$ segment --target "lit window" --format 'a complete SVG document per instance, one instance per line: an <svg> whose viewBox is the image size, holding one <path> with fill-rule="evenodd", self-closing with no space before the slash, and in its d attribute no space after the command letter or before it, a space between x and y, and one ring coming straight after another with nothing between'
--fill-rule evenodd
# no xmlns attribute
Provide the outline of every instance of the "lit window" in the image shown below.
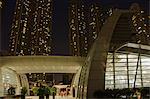
<svg viewBox="0 0 150 99"><path fill-rule="evenodd" d="M24 34L22 37L23 38L25 38Z"/></svg>
<svg viewBox="0 0 150 99"><path fill-rule="evenodd" d="M94 34L96 34L95 30L93 33Z"/></svg>
<svg viewBox="0 0 150 99"><path fill-rule="evenodd" d="M136 23L136 20L134 20L133 23Z"/></svg>
<svg viewBox="0 0 150 99"><path fill-rule="evenodd" d="M95 25L97 23L94 22L92 22L88 25Z"/></svg>
<svg viewBox="0 0 150 99"><path fill-rule="evenodd" d="M94 8L91 8L91 12L93 12Z"/></svg>
<svg viewBox="0 0 150 99"><path fill-rule="evenodd" d="M81 30L81 27L79 27L79 30Z"/></svg>
<svg viewBox="0 0 150 99"><path fill-rule="evenodd" d="M75 7L75 5L72 5L72 7Z"/></svg>
<svg viewBox="0 0 150 99"><path fill-rule="evenodd" d="M140 21L143 21L141 18Z"/></svg>
<svg viewBox="0 0 150 99"><path fill-rule="evenodd" d="M21 50L20 53L23 53L23 50Z"/></svg>
<svg viewBox="0 0 150 99"><path fill-rule="evenodd" d="M74 19L73 20L72 18L71 23L74 23Z"/></svg>
<svg viewBox="0 0 150 99"><path fill-rule="evenodd" d="M84 16L84 12L83 11L81 16Z"/></svg>
<svg viewBox="0 0 150 99"><path fill-rule="evenodd" d="M93 21L95 21L95 18L93 18Z"/></svg>
<svg viewBox="0 0 150 99"><path fill-rule="evenodd" d="M96 7L97 10L99 7Z"/></svg>
<svg viewBox="0 0 150 99"><path fill-rule="evenodd" d="M138 27L138 29L141 29L141 27Z"/></svg>
<svg viewBox="0 0 150 99"><path fill-rule="evenodd" d="M142 33L142 30L141 30L137 33L140 34Z"/></svg>
<svg viewBox="0 0 150 99"><path fill-rule="evenodd" d="M76 42L74 42L74 45L76 45Z"/></svg>
<svg viewBox="0 0 150 99"><path fill-rule="evenodd" d="M144 11L141 11L141 13L144 13Z"/></svg>
<svg viewBox="0 0 150 99"><path fill-rule="evenodd" d="M33 53L35 52L31 51L31 55L35 54Z"/></svg>
<svg viewBox="0 0 150 99"><path fill-rule="evenodd" d="M136 16L134 16L133 15L132 20L135 20Z"/></svg>
<svg viewBox="0 0 150 99"><path fill-rule="evenodd" d="M77 51L77 48L74 50Z"/></svg>
<svg viewBox="0 0 150 99"><path fill-rule="evenodd" d="M23 34L25 34L26 30L25 26L23 29Z"/></svg>
<svg viewBox="0 0 150 99"><path fill-rule="evenodd" d="M24 45L24 42L22 42L21 45Z"/></svg>
<svg viewBox="0 0 150 99"><path fill-rule="evenodd" d="M87 50L86 46L84 49Z"/></svg>
<svg viewBox="0 0 150 99"><path fill-rule="evenodd" d="M75 14L75 12L76 11L72 10L72 14Z"/></svg>
<svg viewBox="0 0 150 99"><path fill-rule="evenodd" d="M81 34L83 34L83 31L80 31Z"/></svg>
<svg viewBox="0 0 150 99"><path fill-rule="evenodd" d="M33 35L36 33L32 32L30 33Z"/></svg>
<svg viewBox="0 0 150 99"><path fill-rule="evenodd" d="M145 20L145 18L141 18L144 20Z"/></svg>
<svg viewBox="0 0 150 99"><path fill-rule="evenodd" d="M76 30L75 26L71 26L73 27L70 29L75 30Z"/></svg>
<svg viewBox="0 0 150 99"><path fill-rule="evenodd" d="M134 24L134 26L137 26L137 24Z"/></svg>

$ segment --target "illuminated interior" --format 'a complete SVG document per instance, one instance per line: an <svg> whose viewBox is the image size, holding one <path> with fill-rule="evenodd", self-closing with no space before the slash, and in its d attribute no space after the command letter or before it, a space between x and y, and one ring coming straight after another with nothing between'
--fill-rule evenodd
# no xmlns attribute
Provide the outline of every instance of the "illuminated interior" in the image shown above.
<svg viewBox="0 0 150 99"><path fill-rule="evenodd" d="M2 70L2 78L3 86L4 90L3 88L4 92L4 94L7 94L9 92L7 90L11 87L15 87L16 89L16 94L18 94L20 90L20 83L17 75L16 72L11 69L3 67Z"/></svg>
<svg viewBox="0 0 150 99"><path fill-rule="evenodd" d="M140 57L138 53L108 53L106 69L105 84L105 89L109 88L110 89L121 88L125 88L142 87L149 87L150 85L150 67L150 56L148 55L141 54ZM136 70L137 68L137 72L136 81L135 80ZM135 87L134 85L135 82ZM139 58L139 62L138 60ZM138 65L138 69L137 67Z"/></svg>

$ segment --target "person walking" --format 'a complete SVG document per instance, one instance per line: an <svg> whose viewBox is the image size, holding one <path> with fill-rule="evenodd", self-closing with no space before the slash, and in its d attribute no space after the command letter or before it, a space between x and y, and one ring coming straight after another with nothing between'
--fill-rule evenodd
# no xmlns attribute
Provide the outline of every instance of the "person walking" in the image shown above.
<svg viewBox="0 0 150 99"><path fill-rule="evenodd" d="M74 86L72 90L73 94L73 97L75 97L75 90Z"/></svg>

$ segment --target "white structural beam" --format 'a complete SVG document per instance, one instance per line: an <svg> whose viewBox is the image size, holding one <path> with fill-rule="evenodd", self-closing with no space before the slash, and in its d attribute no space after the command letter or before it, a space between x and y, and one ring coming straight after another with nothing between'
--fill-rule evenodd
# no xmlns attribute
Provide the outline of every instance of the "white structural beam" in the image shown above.
<svg viewBox="0 0 150 99"><path fill-rule="evenodd" d="M47 73L76 73L79 68L80 67L81 67L84 62L85 58L81 57L64 56L6 56L4 57L0 57L2 61L2 67L6 67L11 69L17 72L18 73L44 73L42 72Z"/></svg>
<svg viewBox="0 0 150 99"><path fill-rule="evenodd" d="M139 44L133 43L127 43L123 45L114 51L117 51L122 48L125 47L134 48L143 50L147 50L150 51L150 46L148 45Z"/></svg>

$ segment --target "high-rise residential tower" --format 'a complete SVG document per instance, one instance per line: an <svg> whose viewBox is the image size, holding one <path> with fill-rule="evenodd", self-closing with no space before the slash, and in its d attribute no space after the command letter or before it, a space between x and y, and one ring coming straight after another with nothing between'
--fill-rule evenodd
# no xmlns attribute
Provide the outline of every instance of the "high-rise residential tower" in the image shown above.
<svg viewBox="0 0 150 99"><path fill-rule="evenodd" d="M88 47L88 43L87 40L88 42L87 34L88 30L87 32L87 26L86 22L87 18L86 20L87 17L85 17L86 15L86 8L84 4L79 0L70 0L69 5L69 40L70 46L69 44L70 48L70 54L74 56L86 56Z"/></svg>
<svg viewBox="0 0 150 99"><path fill-rule="evenodd" d="M2 0L0 0L0 52L2 48L1 46L2 42L1 39L2 35L1 37L2 34L1 31L2 33L1 26L2 28L1 23L2 23L1 20L1 14L2 4Z"/></svg>
<svg viewBox="0 0 150 99"><path fill-rule="evenodd" d="M132 22L134 27L134 31L136 32L136 35L134 39L135 39L134 42L137 43L138 42L139 43L143 42L142 43L146 45L150 45L150 35L149 28L150 30L149 25L148 19L146 14L142 8L136 3L134 3L130 8L131 11L134 11L132 18Z"/></svg>
<svg viewBox="0 0 150 99"><path fill-rule="evenodd" d="M104 23L105 25L105 21L108 17L109 16L112 14L112 9L107 7L103 7L99 5L101 4L95 3L93 4L91 4L88 10L88 43L89 49L87 50L89 50L96 39L98 35L101 30L101 28L103 25Z"/></svg>
<svg viewBox="0 0 150 99"><path fill-rule="evenodd" d="M93 43L97 37L103 24L105 23L105 19L112 14L112 10L108 8L107 9L100 6L100 4L96 3L90 5L86 5L85 2L78 0L79 1L73 0L71 0L69 3L69 32L70 54L74 56L86 56L88 53Z"/></svg>
<svg viewBox="0 0 150 99"><path fill-rule="evenodd" d="M52 53L52 13L53 7L52 0L17 0L16 3L16 7L12 24L10 38L10 45L9 43L10 53L12 55L48 55Z"/></svg>

